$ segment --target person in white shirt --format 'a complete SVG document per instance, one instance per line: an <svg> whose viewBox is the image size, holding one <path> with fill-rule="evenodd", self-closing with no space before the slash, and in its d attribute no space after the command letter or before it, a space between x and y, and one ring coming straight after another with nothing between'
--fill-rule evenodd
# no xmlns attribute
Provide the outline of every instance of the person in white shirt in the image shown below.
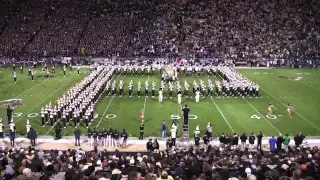
<svg viewBox="0 0 320 180"><path fill-rule="evenodd" d="M173 123L171 130L171 135L172 145L175 146L176 142L177 129L175 125Z"/></svg>
<svg viewBox="0 0 320 180"><path fill-rule="evenodd" d="M27 120L26 129L27 135L29 133L31 126L29 120Z"/></svg>
<svg viewBox="0 0 320 180"><path fill-rule="evenodd" d="M200 93L198 89L197 89L195 93L195 97L196 103L198 103L200 98Z"/></svg>
<svg viewBox="0 0 320 180"><path fill-rule="evenodd" d="M212 141L212 125L210 121L207 126L208 137L210 141L211 139Z"/></svg>
<svg viewBox="0 0 320 180"><path fill-rule="evenodd" d="M161 88L159 91L159 102L162 103L163 101L163 92Z"/></svg>
<svg viewBox="0 0 320 180"><path fill-rule="evenodd" d="M179 91L177 96L178 98L178 104L181 105L182 97L181 92Z"/></svg>

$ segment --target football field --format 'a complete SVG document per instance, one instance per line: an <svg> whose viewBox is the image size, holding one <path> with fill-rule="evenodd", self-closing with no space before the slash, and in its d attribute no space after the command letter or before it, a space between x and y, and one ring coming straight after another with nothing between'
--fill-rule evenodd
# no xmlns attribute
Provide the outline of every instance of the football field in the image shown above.
<svg viewBox="0 0 320 180"><path fill-rule="evenodd" d="M249 133L262 131L265 136L276 135L280 133L294 135L300 131L309 136L320 136L320 74L318 70L304 69L241 69L237 71L260 85L260 93L258 98L225 97L207 96L201 98L199 103L195 103L194 97L182 98L182 106L187 103L190 108L190 134L198 124L202 132L205 131L208 122L212 122L214 134L225 132ZM118 85L120 80L124 80L124 94L121 98L118 91L116 96L104 94L95 107L95 120L89 127L100 129L111 127L119 130L126 129L129 135L135 137L139 135L140 116L140 110L145 109L145 136L159 137L161 134L160 130L162 121L166 120L169 129L173 118L177 118L182 120L181 107L177 102L176 91L174 87L172 99L168 98L168 85L164 91L164 103L158 103L158 91L160 84L160 75L141 76L127 75L120 74L114 77ZM14 110L14 120L16 124L18 133L24 135L26 130L26 119L30 120L32 126L40 135L54 135L54 130L47 126L43 128L40 121L40 108L50 102L54 103L69 87L83 79L87 71L81 68L82 74L78 76L74 71L68 71L67 76L63 77L61 69L57 69L56 75L49 79L39 75L33 82L26 74L20 75L17 70L18 82L14 85L10 67L10 69L0 69L0 101L12 98L19 98L23 100L24 105ZM204 74L200 76L179 76L183 92L185 80L191 85L195 80L199 83L201 78L207 84L209 78L213 81L221 80L220 77L215 77ZM266 117L268 103L272 103L275 107L274 117ZM134 92L133 97L128 97L128 86L131 79L134 84ZM292 118L288 117L287 110L287 103L291 103L294 108ZM63 130L62 135L73 135L74 128L70 126ZM151 85L154 80L156 84L156 97L151 98ZM149 97L144 96L144 82L149 81ZM142 84L141 97L137 97L137 86L139 80ZM5 109L1 109L0 115L7 124ZM82 122L80 127L84 135L87 130Z"/></svg>

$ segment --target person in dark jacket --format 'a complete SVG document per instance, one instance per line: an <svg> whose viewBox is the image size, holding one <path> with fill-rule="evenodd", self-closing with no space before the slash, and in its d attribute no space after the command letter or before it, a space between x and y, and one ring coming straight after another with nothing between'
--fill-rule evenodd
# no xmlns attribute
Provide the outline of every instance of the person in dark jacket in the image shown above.
<svg viewBox="0 0 320 180"><path fill-rule="evenodd" d="M299 147L302 143L305 137L300 131L294 138L296 148L297 147Z"/></svg>
<svg viewBox="0 0 320 180"><path fill-rule="evenodd" d="M234 132L232 143L234 149L236 149L238 145L239 139L238 135L235 133Z"/></svg>
<svg viewBox="0 0 320 180"><path fill-rule="evenodd" d="M125 147L126 147L127 143L126 144L128 136L128 135L125 129L123 129L123 132L121 134L122 142L122 146Z"/></svg>
<svg viewBox="0 0 320 180"><path fill-rule="evenodd" d="M277 144L277 150L278 152L281 151L282 147L282 142L283 144L284 140L281 134L280 134L277 139L276 146Z"/></svg>
<svg viewBox="0 0 320 180"><path fill-rule="evenodd" d="M77 127L74 132L75 140L75 146L80 146L80 140L81 132Z"/></svg>
<svg viewBox="0 0 320 180"><path fill-rule="evenodd" d="M221 136L220 134L219 138L220 145L223 149L225 145L226 138L224 134L225 133L221 133Z"/></svg>
<svg viewBox="0 0 320 180"><path fill-rule="evenodd" d="M155 139L152 145L154 151L155 149L156 151L157 153L159 149L159 144L157 140L158 139Z"/></svg>
<svg viewBox="0 0 320 180"><path fill-rule="evenodd" d="M260 152L262 149L262 144L263 132L262 134L261 130L257 137L257 148Z"/></svg>
<svg viewBox="0 0 320 180"><path fill-rule="evenodd" d="M30 128L30 131L28 133L28 137L30 138L31 146L35 146L36 144L37 133L36 132L33 128Z"/></svg>
<svg viewBox="0 0 320 180"><path fill-rule="evenodd" d="M15 142L14 144L15 138L15 134L11 129L9 132L9 136L11 147L15 147L14 146Z"/></svg>
<svg viewBox="0 0 320 180"><path fill-rule="evenodd" d="M247 137L245 133L243 133L240 138L241 142L241 150L244 151L246 147L246 142L248 138Z"/></svg>
<svg viewBox="0 0 320 180"><path fill-rule="evenodd" d="M147 151L149 152L153 151L153 146L152 148L153 142L152 144L152 139L149 139L149 140L146 145Z"/></svg>
<svg viewBox="0 0 320 180"><path fill-rule="evenodd" d="M253 132L252 132L250 136L249 137L249 147L250 151L252 151L254 147L255 140L256 138Z"/></svg>

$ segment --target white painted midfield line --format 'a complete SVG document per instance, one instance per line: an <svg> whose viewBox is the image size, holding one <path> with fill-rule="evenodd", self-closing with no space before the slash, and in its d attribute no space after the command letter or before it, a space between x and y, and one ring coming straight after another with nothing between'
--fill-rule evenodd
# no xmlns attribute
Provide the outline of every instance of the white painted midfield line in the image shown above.
<svg viewBox="0 0 320 180"><path fill-rule="evenodd" d="M113 101L113 100L116 95L112 95L112 97L106 108L101 117L96 127L97 129L99 127L102 121L110 106ZM122 81L123 80L125 76L123 75Z"/></svg>
<svg viewBox="0 0 320 180"><path fill-rule="evenodd" d="M233 129L224 115L221 111L217 104L216 103L213 99L214 98L210 97L213 103L223 118L229 127L232 131L234 133L235 132L234 129Z"/></svg>
<svg viewBox="0 0 320 180"><path fill-rule="evenodd" d="M211 96L210 97L213 103L219 112L222 117L229 127L234 134L235 131L234 130L227 119L222 112L219 107ZM198 79L200 81L199 77L197 76L196 76ZM211 77L209 75L206 76Z"/></svg>
<svg viewBox="0 0 320 180"><path fill-rule="evenodd" d="M31 110L22 116L17 120L14 122L17 123L21 120L24 118L22 117L24 117L30 113L34 110L40 105L48 99L55 94L62 88L66 86L65 84L64 86L62 86L51 94L47 96L48 97L44 99L37 105Z"/></svg>
<svg viewBox="0 0 320 180"><path fill-rule="evenodd" d="M307 122L315 128L320 131L320 128L315 125L311 122L309 121L305 118L299 114L299 113L293 110L293 112L295 112L295 114L296 114L302 119ZM268 93L267 91L261 88L261 90L262 90L266 93L270 95L271 97L283 105L287 108L287 105L276 98Z"/></svg>
<svg viewBox="0 0 320 180"><path fill-rule="evenodd" d="M246 98L243 98L244 100L245 101L250 105L252 109L254 109L258 114L259 112L260 116L262 116L265 121L279 133L281 134L281 132L271 123L265 118L265 116L260 113Z"/></svg>

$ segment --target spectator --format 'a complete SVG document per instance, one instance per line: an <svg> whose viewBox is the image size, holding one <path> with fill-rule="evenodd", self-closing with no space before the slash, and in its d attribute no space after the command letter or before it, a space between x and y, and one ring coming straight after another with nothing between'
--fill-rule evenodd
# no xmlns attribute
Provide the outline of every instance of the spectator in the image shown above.
<svg viewBox="0 0 320 180"><path fill-rule="evenodd" d="M277 141L274 137L273 135L269 140L270 150L270 152L274 152L275 150L275 146L277 142Z"/></svg>

